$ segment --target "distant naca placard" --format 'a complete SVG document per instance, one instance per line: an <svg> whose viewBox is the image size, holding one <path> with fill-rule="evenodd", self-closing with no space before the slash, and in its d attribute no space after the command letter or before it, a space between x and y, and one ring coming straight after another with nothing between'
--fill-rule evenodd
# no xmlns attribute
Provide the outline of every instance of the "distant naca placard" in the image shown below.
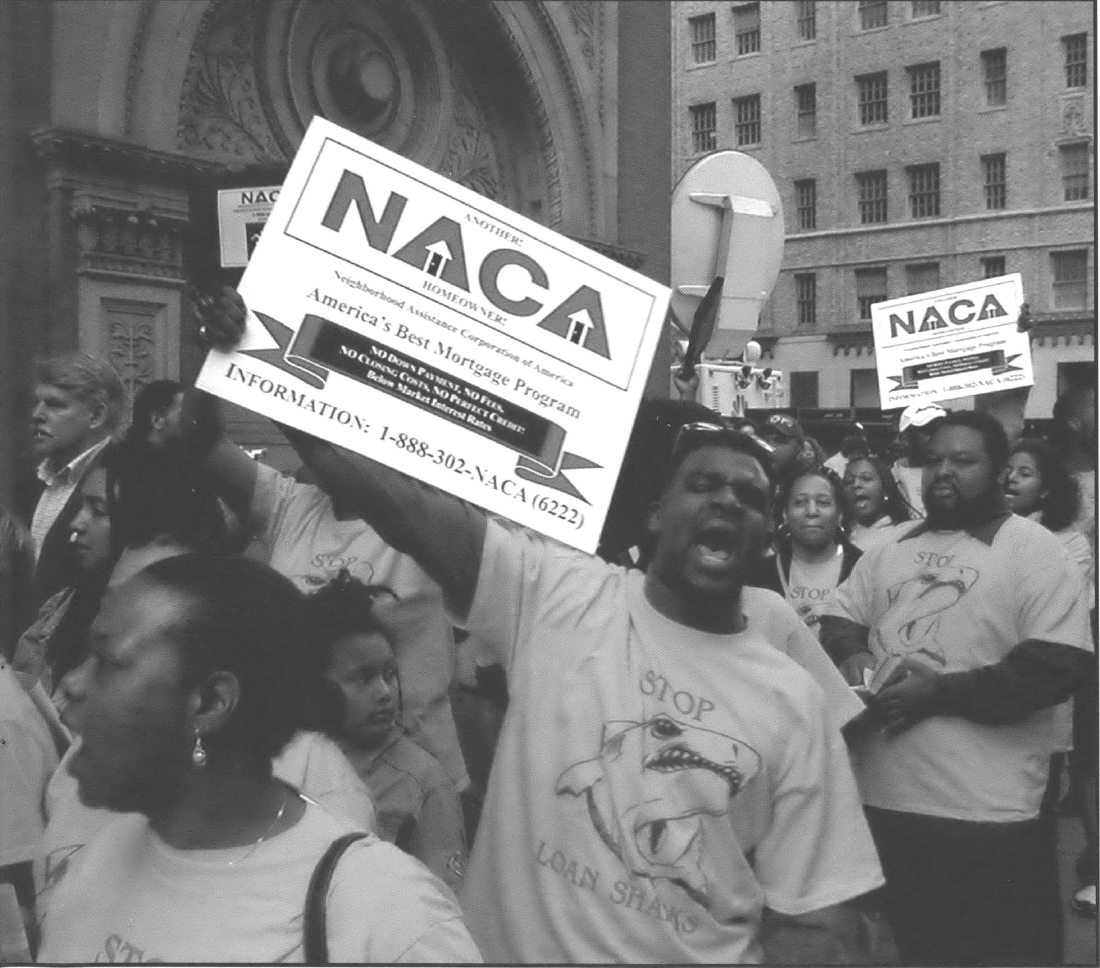
<svg viewBox="0 0 1100 968"><path fill-rule="evenodd" d="M1027 387L1034 384L1028 335L1019 332L1017 324L1022 300L1022 279L1018 273L873 304L871 311L882 409L902 408L918 402L934 402L964 396L979 395L1012 387Z"/></svg>
<svg viewBox="0 0 1100 968"><path fill-rule="evenodd" d="M583 550L595 550L668 305L670 290L562 236L327 121L312 121L238 287L250 309L245 337L235 353L211 352L196 384L240 405L354 450Z"/></svg>

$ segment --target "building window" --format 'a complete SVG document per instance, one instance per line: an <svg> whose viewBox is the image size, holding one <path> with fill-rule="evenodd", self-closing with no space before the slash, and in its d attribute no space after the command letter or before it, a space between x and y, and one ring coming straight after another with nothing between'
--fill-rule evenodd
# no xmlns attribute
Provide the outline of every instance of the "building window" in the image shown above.
<svg viewBox="0 0 1100 968"><path fill-rule="evenodd" d="M716 148L716 104L712 102L706 104L696 105L689 108L691 118L692 134L692 149L694 153L710 152Z"/></svg>
<svg viewBox="0 0 1100 968"><path fill-rule="evenodd" d="M1062 37L1062 41L1065 53L1066 88L1086 87L1088 75L1087 53L1087 33L1082 33Z"/></svg>
<svg viewBox="0 0 1100 968"><path fill-rule="evenodd" d="M790 405L795 408L818 408L818 381L819 375L817 371L809 371L807 372L793 372L789 374L790 400Z"/></svg>
<svg viewBox="0 0 1100 968"><path fill-rule="evenodd" d="M760 52L761 46L760 17L760 3L748 3L733 8L734 19L735 39L737 57Z"/></svg>
<svg viewBox="0 0 1100 968"><path fill-rule="evenodd" d="M850 373L850 406L854 408L873 408L877 409L881 407L877 369L853 369Z"/></svg>
<svg viewBox="0 0 1100 968"><path fill-rule="evenodd" d="M888 119L888 95L887 72L880 72L856 77L858 91L859 113L859 123L863 126L886 123Z"/></svg>
<svg viewBox="0 0 1100 968"><path fill-rule="evenodd" d="M981 156L981 162L983 171L985 207L989 210L997 210L1006 208L1007 202L1006 169L1006 155L1002 153Z"/></svg>
<svg viewBox="0 0 1100 968"><path fill-rule="evenodd" d="M1005 47L980 53L981 65L985 89L986 106L1005 106L1007 99L1006 81L1007 63L1007 55Z"/></svg>
<svg viewBox="0 0 1100 968"><path fill-rule="evenodd" d="M874 224L887 222L888 217L887 194L887 170L879 170L856 174L859 205L860 224Z"/></svg>
<svg viewBox="0 0 1100 968"><path fill-rule="evenodd" d="M928 63L907 68L910 82L911 117L915 119L940 115L940 62Z"/></svg>
<svg viewBox="0 0 1100 968"><path fill-rule="evenodd" d="M798 224L798 228L803 231L811 231L816 229L816 181L813 179L795 180L796 209Z"/></svg>
<svg viewBox="0 0 1100 968"><path fill-rule="evenodd" d="M691 32L691 46L693 62L699 64L714 62L716 58L716 38L715 15L711 14L688 18Z"/></svg>
<svg viewBox="0 0 1100 968"><path fill-rule="evenodd" d="M941 12L941 5L940 0L912 0L911 5L911 17L915 19L939 15Z"/></svg>
<svg viewBox="0 0 1100 968"><path fill-rule="evenodd" d="M918 264L911 264L906 266L906 275L908 294L912 295L935 290L940 288L940 266L938 261Z"/></svg>
<svg viewBox="0 0 1100 968"><path fill-rule="evenodd" d="M858 6L861 30L868 30L888 26L888 7L887 0L859 0Z"/></svg>
<svg viewBox="0 0 1100 968"><path fill-rule="evenodd" d="M883 268L863 269L855 270L855 280L858 320L863 321L871 321L871 306L887 299L887 269Z"/></svg>
<svg viewBox="0 0 1100 968"><path fill-rule="evenodd" d="M990 256L981 258L982 277L986 279L993 278L1005 275L1006 271L1006 264L1004 255Z"/></svg>
<svg viewBox="0 0 1100 968"><path fill-rule="evenodd" d="M1089 171L1089 143L1082 142L1064 145L1059 148L1061 163L1064 201L1087 200L1090 196Z"/></svg>
<svg viewBox="0 0 1100 968"><path fill-rule="evenodd" d="M733 99L735 118L735 134L737 147L761 144L761 96L757 94Z"/></svg>
<svg viewBox="0 0 1100 968"><path fill-rule="evenodd" d="M939 163L908 166L910 214L913 218L935 217L940 215L940 198Z"/></svg>
<svg viewBox="0 0 1100 968"><path fill-rule="evenodd" d="M816 39L816 5L815 0L798 0L797 9L797 25L799 40L810 41Z"/></svg>
<svg viewBox="0 0 1100 968"><path fill-rule="evenodd" d="M1053 308L1058 309L1077 309L1086 308L1088 303L1088 250L1051 252L1053 284Z"/></svg>
<svg viewBox="0 0 1100 968"><path fill-rule="evenodd" d="M797 316L798 327L812 327L816 325L816 273L796 273L795 277Z"/></svg>
<svg viewBox="0 0 1100 968"><path fill-rule="evenodd" d="M799 137L812 137L816 135L816 85L812 83L794 87L797 104L797 133Z"/></svg>

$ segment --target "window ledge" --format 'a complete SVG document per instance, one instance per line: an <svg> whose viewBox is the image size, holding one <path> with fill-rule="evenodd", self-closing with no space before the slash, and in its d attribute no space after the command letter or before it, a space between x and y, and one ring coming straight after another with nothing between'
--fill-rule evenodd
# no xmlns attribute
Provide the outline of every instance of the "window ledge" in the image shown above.
<svg viewBox="0 0 1100 968"><path fill-rule="evenodd" d="M1008 110L1008 105L1007 104L993 105L985 105L981 106L976 110L979 114L1000 112Z"/></svg>
<svg viewBox="0 0 1100 968"><path fill-rule="evenodd" d="M860 125L850 130L850 134L854 135L865 134L888 131L890 128L890 122L867 125Z"/></svg>
<svg viewBox="0 0 1100 968"><path fill-rule="evenodd" d="M910 118L902 120L902 124L907 126L912 125L920 125L930 123L940 122L943 118L942 111L941 114L918 118Z"/></svg>

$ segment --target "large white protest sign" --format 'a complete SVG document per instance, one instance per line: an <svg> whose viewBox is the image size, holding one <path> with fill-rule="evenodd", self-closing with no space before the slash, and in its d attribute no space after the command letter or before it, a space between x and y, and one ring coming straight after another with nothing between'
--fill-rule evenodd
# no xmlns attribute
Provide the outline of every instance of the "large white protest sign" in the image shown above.
<svg viewBox="0 0 1100 968"><path fill-rule="evenodd" d="M223 398L356 451L586 551L595 549L667 308L668 289L433 173L322 119L312 121L239 287L250 310L245 336L236 353L211 352L196 384Z"/></svg>
<svg viewBox="0 0 1100 968"><path fill-rule="evenodd" d="M918 402L945 400L962 396L979 395L1011 387L1027 387L1034 384L1028 335L1018 331L1017 323L1022 302L1022 282L1020 274L1013 274L877 303L871 310L882 409L902 408Z"/></svg>

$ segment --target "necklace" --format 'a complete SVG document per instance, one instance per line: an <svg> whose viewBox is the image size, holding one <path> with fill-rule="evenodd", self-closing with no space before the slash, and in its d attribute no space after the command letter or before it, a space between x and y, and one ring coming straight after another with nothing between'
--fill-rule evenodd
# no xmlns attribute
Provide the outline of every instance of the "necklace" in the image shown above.
<svg viewBox="0 0 1100 968"><path fill-rule="evenodd" d="M242 856L231 861L227 862L226 866L234 866L248 859L258 848L275 830L286 811L287 801L285 793L282 793L282 798L280 806L272 822L256 841L248 847L247 851Z"/></svg>

